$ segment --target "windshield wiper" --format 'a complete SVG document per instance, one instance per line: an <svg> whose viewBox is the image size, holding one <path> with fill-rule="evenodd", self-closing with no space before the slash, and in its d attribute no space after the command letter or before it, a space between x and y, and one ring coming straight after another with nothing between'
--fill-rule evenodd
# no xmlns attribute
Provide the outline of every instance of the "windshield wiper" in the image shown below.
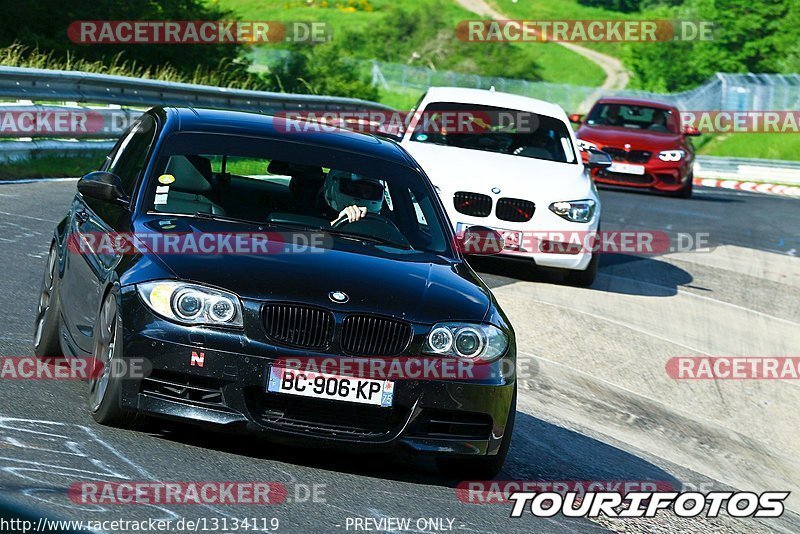
<svg viewBox="0 0 800 534"><path fill-rule="evenodd" d="M287 222L257 221L233 217L205 212L195 212L194 217L212 220L216 220L254 225L261 227L265 226L292 229L300 228L300 229L308 231L314 231L318 228L299 223Z"/></svg>
<svg viewBox="0 0 800 534"><path fill-rule="evenodd" d="M205 212L194 212L193 217L212 220L217 220L247 224L258 225L264 225L264 223L256 221L232 217L224 215L216 214Z"/></svg>
<svg viewBox="0 0 800 534"><path fill-rule="evenodd" d="M404 250L413 250L413 247L406 243L401 243L388 239L372 236L368 236L361 234L355 234L333 229L324 228L320 227L318 230L347 239L389 246Z"/></svg>

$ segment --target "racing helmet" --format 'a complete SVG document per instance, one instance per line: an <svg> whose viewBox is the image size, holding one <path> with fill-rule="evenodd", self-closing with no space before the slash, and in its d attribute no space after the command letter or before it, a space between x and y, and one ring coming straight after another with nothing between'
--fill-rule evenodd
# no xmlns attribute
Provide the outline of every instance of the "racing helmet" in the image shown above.
<svg viewBox="0 0 800 534"><path fill-rule="evenodd" d="M331 170L327 175L324 186L324 198L328 205L337 212L349 206L354 205L367 208L368 213L379 213L383 205L385 186L381 180L343 171Z"/></svg>

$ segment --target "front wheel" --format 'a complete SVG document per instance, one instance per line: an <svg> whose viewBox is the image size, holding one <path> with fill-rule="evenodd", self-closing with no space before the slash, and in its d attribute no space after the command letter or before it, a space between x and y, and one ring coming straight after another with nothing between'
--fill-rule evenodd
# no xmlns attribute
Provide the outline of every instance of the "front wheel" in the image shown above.
<svg viewBox="0 0 800 534"><path fill-rule="evenodd" d="M119 310L117 293L112 290L104 300L96 321L94 349L91 364L90 380L89 405L93 417L98 423L106 425L122 425L129 422L131 415L120 407L121 379L115 371L117 367L116 362L120 361L122 357L121 335L122 325Z"/></svg>
<svg viewBox="0 0 800 534"><path fill-rule="evenodd" d="M510 446L516 415L517 386L515 384L504 433L499 450L496 455L470 458L460 458L442 457L436 459L437 466L442 475L462 480L491 480L499 474L506 460Z"/></svg>
<svg viewBox="0 0 800 534"><path fill-rule="evenodd" d="M51 246L42 282L36 318L34 338L34 353L37 357L44 358L56 357L60 355L59 331L59 307L57 275L58 256L55 242Z"/></svg>
<svg viewBox="0 0 800 534"><path fill-rule="evenodd" d="M686 185L672 194L676 197L687 199L691 197L693 192L693 175L690 174Z"/></svg>

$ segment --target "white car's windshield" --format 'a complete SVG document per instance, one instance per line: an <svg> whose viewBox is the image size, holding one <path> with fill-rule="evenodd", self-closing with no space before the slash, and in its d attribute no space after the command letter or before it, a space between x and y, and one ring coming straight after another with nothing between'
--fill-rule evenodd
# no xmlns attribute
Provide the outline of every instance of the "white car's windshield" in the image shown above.
<svg viewBox="0 0 800 534"><path fill-rule="evenodd" d="M577 164L577 160L567 125L557 118L524 111L474 104L443 102L429 103L422 112L411 136L411 141L443 145L453 147L499 153L522 157L566 163Z"/></svg>

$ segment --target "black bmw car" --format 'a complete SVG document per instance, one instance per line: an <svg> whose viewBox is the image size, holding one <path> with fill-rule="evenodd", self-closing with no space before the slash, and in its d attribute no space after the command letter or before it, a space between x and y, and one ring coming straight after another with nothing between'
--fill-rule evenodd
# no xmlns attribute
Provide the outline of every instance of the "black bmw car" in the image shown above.
<svg viewBox="0 0 800 534"><path fill-rule="evenodd" d="M90 380L89 407L97 423L122 425L138 414L186 421L233 432L256 434L275 441L346 449L396 447L435 455L441 470L463 477L493 477L502 466L510 444L516 405L515 338L512 328L489 289L466 263L437 194L419 165L395 143L371 136L326 128L299 128L285 119L249 113L159 107L146 112L121 138L100 169L81 178L69 212L55 229L36 318L35 351L39 357L65 356L94 362L100 369ZM403 363L392 374L346 373L339 362ZM146 374L114 373L115 364L137 359L147 361ZM414 368L422 372L402 374L416 358L441 364ZM333 364L326 368L297 366L321 361ZM446 365L468 372L441 373Z"/></svg>

